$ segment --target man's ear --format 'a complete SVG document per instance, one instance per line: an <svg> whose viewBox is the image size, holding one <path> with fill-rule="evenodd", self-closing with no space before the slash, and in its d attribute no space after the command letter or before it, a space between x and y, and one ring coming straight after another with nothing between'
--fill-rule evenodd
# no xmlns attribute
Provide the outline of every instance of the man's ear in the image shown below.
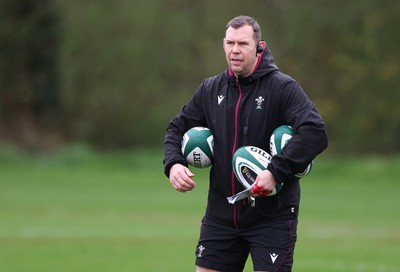
<svg viewBox="0 0 400 272"><path fill-rule="evenodd" d="M267 47L267 45L265 41L263 40L262 40L258 43L257 48L257 55L264 52Z"/></svg>

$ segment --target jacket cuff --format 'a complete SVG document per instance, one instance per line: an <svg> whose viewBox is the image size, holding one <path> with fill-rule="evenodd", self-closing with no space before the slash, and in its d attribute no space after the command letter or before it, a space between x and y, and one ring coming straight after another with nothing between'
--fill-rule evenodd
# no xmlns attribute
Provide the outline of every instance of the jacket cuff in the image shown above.
<svg viewBox="0 0 400 272"><path fill-rule="evenodd" d="M284 160L272 157L271 162L267 167L267 170L269 170L275 178L277 183L284 183L289 176L290 176L290 171L287 169L289 169Z"/></svg>

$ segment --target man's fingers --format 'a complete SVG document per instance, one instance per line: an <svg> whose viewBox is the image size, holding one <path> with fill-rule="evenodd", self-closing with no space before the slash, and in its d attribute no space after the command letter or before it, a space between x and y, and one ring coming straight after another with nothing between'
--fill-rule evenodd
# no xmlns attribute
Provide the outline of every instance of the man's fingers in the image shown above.
<svg viewBox="0 0 400 272"><path fill-rule="evenodd" d="M196 184L194 181L187 177L184 177L176 176L173 183L175 189L178 191L183 192L192 190L196 185Z"/></svg>
<svg viewBox="0 0 400 272"><path fill-rule="evenodd" d="M191 178L192 178L196 175L192 173L189 169L190 168L186 168L185 171L186 175Z"/></svg>
<svg viewBox="0 0 400 272"><path fill-rule="evenodd" d="M180 192L184 192L192 190L196 185L196 183L191 179L195 176L194 175L188 168L180 164L176 164L171 167L170 174L170 181L173 186L176 190Z"/></svg>
<svg viewBox="0 0 400 272"><path fill-rule="evenodd" d="M269 195L272 192L268 190L265 190L256 183L255 183L251 191L254 195L258 195L265 196Z"/></svg>

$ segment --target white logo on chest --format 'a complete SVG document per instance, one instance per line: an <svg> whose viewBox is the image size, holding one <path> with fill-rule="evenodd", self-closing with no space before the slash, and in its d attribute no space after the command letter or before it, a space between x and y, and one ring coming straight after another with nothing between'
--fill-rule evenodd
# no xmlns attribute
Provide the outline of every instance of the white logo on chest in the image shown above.
<svg viewBox="0 0 400 272"><path fill-rule="evenodd" d="M257 104L256 110L257 109L262 109L262 106L264 99L262 96L259 96L259 97L255 99L255 100Z"/></svg>
<svg viewBox="0 0 400 272"><path fill-rule="evenodd" d="M220 95L218 95L218 105L222 102L225 97L226 96Z"/></svg>

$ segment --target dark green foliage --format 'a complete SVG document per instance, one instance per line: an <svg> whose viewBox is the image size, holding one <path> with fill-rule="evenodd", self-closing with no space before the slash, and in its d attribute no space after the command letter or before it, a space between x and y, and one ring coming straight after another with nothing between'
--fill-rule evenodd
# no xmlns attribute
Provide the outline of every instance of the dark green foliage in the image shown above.
<svg viewBox="0 0 400 272"><path fill-rule="evenodd" d="M277 0L244 2L240 1L181 1L177 0L163 1L9 1L1 0L0 95L0 137L6 137L15 123L14 105L23 105L28 119L36 120L26 130L29 134L34 128L43 135L49 132L42 128L50 121L38 113L46 109L63 126L55 128L55 132L67 139L87 141L104 148L121 148L146 145L151 146L162 146L164 130L178 109L186 102L203 79L222 71L227 67L221 45L227 20L239 14L253 15L260 22L263 32L280 69L298 80L315 103L328 124L331 152L391 153L400 151L400 91L400 48L400 32L396 29L399 24L400 2L394 0L314 1ZM15 130L15 136L26 135L24 131Z"/></svg>
<svg viewBox="0 0 400 272"><path fill-rule="evenodd" d="M49 125L54 125L55 121L53 115L57 113L60 105L59 90L59 73L58 66L59 56L58 52L59 34L58 30L59 24L57 11L51 1L47 0L28 1L24 0L16 1L1 0L0 5L0 100L0 136L19 143L31 148L38 140L38 130L47 130Z"/></svg>

